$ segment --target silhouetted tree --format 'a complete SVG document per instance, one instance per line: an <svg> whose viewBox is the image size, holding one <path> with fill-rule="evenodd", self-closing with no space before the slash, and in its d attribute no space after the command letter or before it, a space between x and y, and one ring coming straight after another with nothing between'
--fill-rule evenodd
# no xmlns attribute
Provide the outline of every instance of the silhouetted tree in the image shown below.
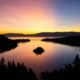
<svg viewBox="0 0 80 80"><path fill-rule="evenodd" d="M41 78L44 80L80 80L80 59L78 55L77 54L74 60L72 65L70 62L69 64L65 65L65 67L58 70L56 70L52 72L45 72L41 73Z"/></svg>
<svg viewBox="0 0 80 80"><path fill-rule="evenodd" d="M78 55L76 55L75 60L74 58L73 64L76 66L80 65L80 59Z"/></svg>
<svg viewBox="0 0 80 80"><path fill-rule="evenodd" d="M15 64L15 62L14 61L10 62L9 61L7 65L6 66L5 61L3 57L0 61L0 79L3 80L7 79L8 80L37 80L35 73L31 70L33 69L29 69L29 70L25 67L24 63L20 64L21 63Z"/></svg>

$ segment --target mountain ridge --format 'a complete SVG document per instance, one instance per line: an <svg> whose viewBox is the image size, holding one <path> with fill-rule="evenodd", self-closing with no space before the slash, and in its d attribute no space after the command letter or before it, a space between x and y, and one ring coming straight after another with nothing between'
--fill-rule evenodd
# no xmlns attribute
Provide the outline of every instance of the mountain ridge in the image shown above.
<svg viewBox="0 0 80 80"><path fill-rule="evenodd" d="M76 36L80 35L80 32L43 32L39 33L33 34L28 34L16 33L9 33L3 34L4 36L11 37L58 37L67 36L78 35Z"/></svg>

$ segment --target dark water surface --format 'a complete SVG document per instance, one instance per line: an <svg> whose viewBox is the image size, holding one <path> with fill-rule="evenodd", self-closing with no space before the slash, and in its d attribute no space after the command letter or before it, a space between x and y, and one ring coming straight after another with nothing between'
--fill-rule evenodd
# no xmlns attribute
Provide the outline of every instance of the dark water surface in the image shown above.
<svg viewBox="0 0 80 80"><path fill-rule="evenodd" d="M19 43L17 48L13 49L14 50L7 51L2 54L1 52L0 57L0 58L3 57L4 57L4 58L7 64L8 61L13 61L14 59L15 63L22 62L24 62L25 66L27 66L29 68L34 69L32 70L36 72L35 73L39 75L41 72L46 71L51 71L57 68L63 67L64 64L66 63L66 64L73 61L76 54L79 54L80 56L80 48L78 47L73 47L59 44L55 43L47 42L43 42L40 40L45 38L43 37L25 37L27 38L20 37L17 37L13 38L10 39L14 39L21 39L19 38L24 39L31 39L31 41L27 43ZM33 51L33 50L38 47L42 47L45 51L44 53L40 55L36 55Z"/></svg>

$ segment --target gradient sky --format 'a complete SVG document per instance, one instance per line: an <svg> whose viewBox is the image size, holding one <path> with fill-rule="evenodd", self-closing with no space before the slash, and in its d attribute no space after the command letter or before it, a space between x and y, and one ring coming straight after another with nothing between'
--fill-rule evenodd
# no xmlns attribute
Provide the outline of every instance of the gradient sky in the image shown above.
<svg viewBox="0 0 80 80"><path fill-rule="evenodd" d="M43 32L47 32L64 31L80 31L80 0L0 0L0 33L15 33L13 32L18 33L28 33L32 34L31 33Z"/></svg>

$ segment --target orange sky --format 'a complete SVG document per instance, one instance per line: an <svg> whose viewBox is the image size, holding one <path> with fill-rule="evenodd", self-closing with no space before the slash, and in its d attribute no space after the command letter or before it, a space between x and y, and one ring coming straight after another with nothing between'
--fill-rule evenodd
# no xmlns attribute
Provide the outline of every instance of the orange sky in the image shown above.
<svg viewBox="0 0 80 80"><path fill-rule="evenodd" d="M65 21L67 20L61 20L63 19L57 11L56 9L54 4L55 4L53 1L54 5L53 3L52 7L51 9L49 2L52 0L13 0L15 1L11 0L0 0L0 33L24 33L24 34L28 33L30 34L40 32L48 32L63 31L80 31L80 25L75 24L74 26L71 24L66 25L65 22L67 23L69 23Z"/></svg>

